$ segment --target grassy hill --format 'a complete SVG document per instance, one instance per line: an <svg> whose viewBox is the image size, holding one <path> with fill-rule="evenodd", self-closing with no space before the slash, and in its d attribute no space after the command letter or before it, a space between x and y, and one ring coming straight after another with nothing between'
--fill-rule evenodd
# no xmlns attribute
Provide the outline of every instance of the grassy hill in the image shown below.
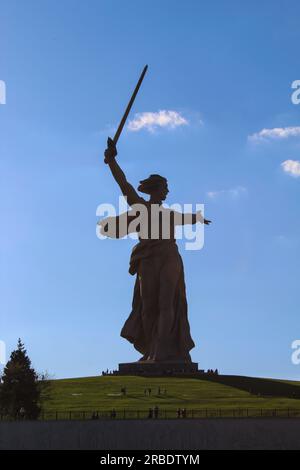
<svg viewBox="0 0 300 470"><path fill-rule="evenodd" d="M120 411L140 410L146 412L151 407L157 406L162 410L175 410L180 407L189 410L221 409L226 411L239 408L252 410L257 409L271 410L276 409L286 410L287 408L300 410L300 382L296 382L236 376L224 376L208 376L197 378L113 376L78 378L51 381L50 389L43 401L43 412L52 412L83 411L90 412L95 410L102 411L109 411L113 409ZM121 387L126 387L126 396L121 395ZM145 389L151 388L151 395L145 393ZM161 393L157 394L160 386Z"/></svg>

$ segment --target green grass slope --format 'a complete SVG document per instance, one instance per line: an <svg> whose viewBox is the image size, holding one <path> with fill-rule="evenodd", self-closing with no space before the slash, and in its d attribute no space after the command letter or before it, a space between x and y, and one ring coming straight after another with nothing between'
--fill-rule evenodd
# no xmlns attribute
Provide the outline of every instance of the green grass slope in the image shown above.
<svg viewBox="0 0 300 470"><path fill-rule="evenodd" d="M178 408L195 409L216 409L251 408L271 410L275 408L280 409L300 409L300 382L294 382L234 376L225 376L198 378L157 377L115 376L106 376L102 377L94 377L53 380L46 396L43 401L43 412L84 411L88 412L96 410L102 411L117 410L137 410L146 411L151 407L157 406L162 410L174 410ZM126 386L126 396L122 396L121 388ZM151 387L151 395L145 395L144 391ZM157 394L159 386L162 394Z"/></svg>

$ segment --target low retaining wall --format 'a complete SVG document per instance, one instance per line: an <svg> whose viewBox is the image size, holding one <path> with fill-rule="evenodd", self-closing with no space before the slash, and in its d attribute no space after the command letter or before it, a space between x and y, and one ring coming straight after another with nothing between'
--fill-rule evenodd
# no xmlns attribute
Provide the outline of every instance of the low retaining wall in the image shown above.
<svg viewBox="0 0 300 470"><path fill-rule="evenodd" d="M74 421L0 422L0 449L86 449L109 450L127 449L158 450L191 450L214 449L300 449L300 419L216 419L185 420L156 420Z"/></svg>

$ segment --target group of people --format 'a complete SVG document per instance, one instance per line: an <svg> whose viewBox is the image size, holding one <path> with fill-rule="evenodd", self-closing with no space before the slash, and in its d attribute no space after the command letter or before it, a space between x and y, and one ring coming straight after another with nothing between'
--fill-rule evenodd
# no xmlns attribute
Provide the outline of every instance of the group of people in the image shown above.
<svg viewBox="0 0 300 470"><path fill-rule="evenodd" d="M160 411L158 406L156 406L152 408L149 408L148 413L148 419L155 419L159 418ZM183 418L181 419L187 418L187 411L184 407L184 409L177 408L177 418ZM110 411L110 415L109 415L111 419L115 419L117 417L117 413L115 409L114 408ZM92 421L93 420L97 420L100 418L99 413L94 411L91 416Z"/></svg>
<svg viewBox="0 0 300 470"><path fill-rule="evenodd" d="M153 418L157 419L159 416L159 410L158 406L153 407L155 408L149 408L148 417L148 419L152 419ZM183 409L178 408L177 411L177 418L183 418L183 419L187 417L187 411L185 408Z"/></svg>
<svg viewBox="0 0 300 470"><path fill-rule="evenodd" d="M219 375L218 369L212 370L214 369L208 369L206 373L209 375Z"/></svg>
<svg viewBox="0 0 300 470"><path fill-rule="evenodd" d="M177 418L186 418L187 416L187 410L185 408L183 409L178 408L177 411Z"/></svg>
<svg viewBox="0 0 300 470"><path fill-rule="evenodd" d="M166 397L167 391L166 389L163 389L159 386L157 390L157 394L158 396L165 395ZM151 396L152 390L151 388L145 388L144 391L144 395L147 396Z"/></svg>
<svg viewBox="0 0 300 470"><path fill-rule="evenodd" d="M94 411L91 416L91 419L93 420L97 420L102 416L99 416L99 412ZM113 408L110 412L110 418L112 418L112 419L116 418L117 414L116 410L114 409Z"/></svg>
<svg viewBox="0 0 300 470"><path fill-rule="evenodd" d="M106 371L102 371L101 375L104 376L112 375L116 375L118 371L115 370L111 371L107 369Z"/></svg>
<svg viewBox="0 0 300 470"><path fill-rule="evenodd" d="M166 396L167 394L167 390L165 389L163 389L159 386L157 389L156 395L158 396L162 396L162 395ZM150 397L152 393L153 389L149 387L144 389L144 396L148 396ZM126 396L127 394L127 390L125 386L123 388L122 386L120 390L122 396Z"/></svg>
<svg viewBox="0 0 300 470"><path fill-rule="evenodd" d="M148 417L148 419L152 419L153 418L157 419L159 416L159 410L158 406L153 407L155 408L149 408Z"/></svg>
<svg viewBox="0 0 300 470"><path fill-rule="evenodd" d="M169 376L175 375L179 375L182 373L186 373L186 371L184 369L180 370L173 370L171 369L164 372L163 375L171 375ZM107 369L106 371L102 371L101 374L102 376L119 375L119 371L115 370L111 371ZM217 375L219 374L218 369L212 370L214 369L208 369L206 372L202 371L199 372L211 375ZM140 370L138 375L144 376L147 375L146 371ZM198 373L195 374L198 375Z"/></svg>

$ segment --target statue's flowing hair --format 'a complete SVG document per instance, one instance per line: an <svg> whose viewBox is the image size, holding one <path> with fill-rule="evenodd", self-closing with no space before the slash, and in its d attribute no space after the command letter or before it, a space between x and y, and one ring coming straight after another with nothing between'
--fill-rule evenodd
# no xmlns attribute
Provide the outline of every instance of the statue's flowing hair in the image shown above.
<svg viewBox="0 0 300 470"><path fill-rule="evenodd" d="M167 184L167 179L157 174L151 174L148 178L140 181L140 185L138 187L138 191L139 191L146 194L151 194L152 191L158 188Z"/></svg>

